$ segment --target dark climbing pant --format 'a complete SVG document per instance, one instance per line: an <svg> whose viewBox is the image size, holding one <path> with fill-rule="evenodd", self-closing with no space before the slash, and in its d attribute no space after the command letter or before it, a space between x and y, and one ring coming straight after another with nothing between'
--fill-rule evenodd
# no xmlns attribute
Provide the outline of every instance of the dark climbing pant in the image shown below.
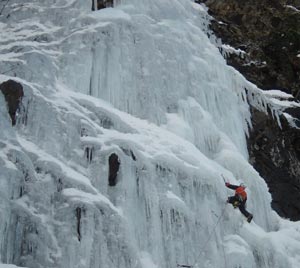
<svg viewBox="0 0 300 268"><path fill-rule="evenodd" d="M234 204L238 204L235 206L238 207L241 213L247 218L251 215L246 209L246 203L247 199L243 201L240 201L238 197L236 196L230 196L232 197L228 197L228 203L230 203L234 205Z"/></svg>

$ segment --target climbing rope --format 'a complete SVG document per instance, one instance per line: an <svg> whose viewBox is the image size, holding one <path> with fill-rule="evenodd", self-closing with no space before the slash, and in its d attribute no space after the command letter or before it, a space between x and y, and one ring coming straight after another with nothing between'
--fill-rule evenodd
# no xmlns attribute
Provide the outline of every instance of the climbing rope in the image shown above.
<svg viewBox="0 0 300 268"><path fill-rule="evenodd" d="M222 245L222 248L224 257L225 267L227 267L227 261L225 252L224 247L224 245Z"/></svg>
<svg viewBox="0 0 300 268"><path fill-rule="evenodd" d="M191 265L189 265L177 264L177 267L189 268L193 267L197 264L198 264L197 258L198 259L200 255L200 253L201 255L203 251L207 245L211 238L213 233L214 233L216 228L220 222L223 217L223 216L225 212L226 205L225 203L224 209L223 207L222 213L214 227L212 231L203 245L199 253L196 258L196 261ZM226 259L225 260L226 262Z"/></svg>

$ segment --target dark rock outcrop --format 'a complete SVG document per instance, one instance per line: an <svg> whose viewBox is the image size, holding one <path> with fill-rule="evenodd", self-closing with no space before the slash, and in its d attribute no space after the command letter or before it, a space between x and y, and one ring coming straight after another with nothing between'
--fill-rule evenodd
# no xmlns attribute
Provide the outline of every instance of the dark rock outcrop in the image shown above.
<svg viewBox="0 0 300 268"><path fill-rule="evenodd" d="M279 89L293 95L295 99L300 101L300 0L280 0L276 1L264 0L243 1L239 0L197 0L198 3L204 3L208 6L210 15L214 18L211 25L211 29L217 37L221 38L223 43L228 44L235 48L245 51L244 58L232 54L227 57L227 63L241 72L247 79L265 90L272 89ZM281 216L300 221L300 162L300 130L290 125L285 118L281 117L282 130L272 117L257 111L253 109L252 116L253 129L248 140L248 145L250 161L267 183L273 198L272 206ZM295 118L300 119L300 110L292 108L285 111ZM299 119L295 124L300 127Z"/></svg>
<svg viewBox="0 0 300 268"><path fill-rule="evenodd" d="M23 96L24 96L23 88L21 84L16 82L12 80L7 81L0 84L0 89L2 92L4 96L7 103L8 109L9 114L12 121L12 125L16 125L16 114L20 106L21 101Z"/></svg>
<svg viewBox="0 0 300 268"><path fill-rule="evenodd" d="M117 177L119 169L120 163L118 155L114 153L112 153L109 158L109 175L108 180L109 186L115 186L117 183Z"/></svg>
<svg viewBox="0 0 300 268"><path fill-rule="evenodd" d="M97 0L97 10L98 10L109 7L113 7L113 0ZM96 11L95 10L94 4L95 0L92 0L92 11Z"/></svg>

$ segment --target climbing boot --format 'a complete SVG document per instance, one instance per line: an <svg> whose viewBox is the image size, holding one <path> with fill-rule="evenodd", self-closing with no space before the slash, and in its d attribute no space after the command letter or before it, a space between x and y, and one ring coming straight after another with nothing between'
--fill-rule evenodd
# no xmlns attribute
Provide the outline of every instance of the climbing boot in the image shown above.
<svg viewBox="0 0 300 268"><path fill-rule="evenodd" d="M247 222L250 223L253 218L253 215L251 213L247 218Z"/></svg>

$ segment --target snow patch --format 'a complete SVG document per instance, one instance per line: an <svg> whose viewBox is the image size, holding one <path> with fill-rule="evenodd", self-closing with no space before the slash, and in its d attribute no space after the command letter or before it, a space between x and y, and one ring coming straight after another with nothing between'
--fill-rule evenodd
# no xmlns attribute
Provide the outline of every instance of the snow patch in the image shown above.
<svg viewBox="0 0 300 268"><path fill-rule="evenodd" d="M287 6L287 8L292 10L296 12L300 12L300 10L295 7L291 5L285 5L286 8Z"/></svg>
<svg viewBox="0 0 300 268"><path fill-rule="evenodd" d="M140 259L142 266L142 268L157 268L160 267L155 264L152 259L150 254L147 252L141 252L141 256Z"/></svg>

